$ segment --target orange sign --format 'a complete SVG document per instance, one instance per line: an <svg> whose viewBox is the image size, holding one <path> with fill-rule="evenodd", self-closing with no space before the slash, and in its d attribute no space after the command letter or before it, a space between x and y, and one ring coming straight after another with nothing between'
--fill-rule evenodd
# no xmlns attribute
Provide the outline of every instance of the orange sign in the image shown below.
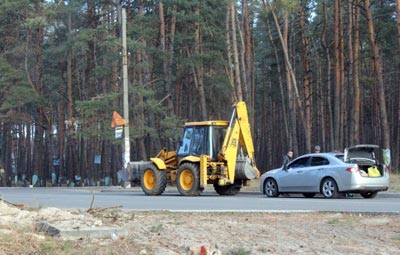
<svg viewBox="0 0 400 255"><path fill-rule="evenodd" d="M118 126L122 126L126 124L126 123L125 119L121 116L115 111L113 113L112 124L111 122L111 127L114 128Z"/></svg>

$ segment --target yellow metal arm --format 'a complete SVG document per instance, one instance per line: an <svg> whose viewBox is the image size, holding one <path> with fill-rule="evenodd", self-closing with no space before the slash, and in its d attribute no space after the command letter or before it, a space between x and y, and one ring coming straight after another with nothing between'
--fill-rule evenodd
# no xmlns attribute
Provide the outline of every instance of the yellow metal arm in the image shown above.
<svg viewBox="0 0 400 255"><path fill-rule="evenodd" d="M236 162L238 156L239 148L241 148L245 156L248 156L251 161L251 165L256 172L256 177L259 177L260 174L257 168L255 163L254 152L254 148L248 116L247 108L245 102L241 101L235 105L232 115L224 140L222 148L220 154L220 159L226 162L228 170L228 177L230 182L233 183L235 178L235 174Z"/></svg>

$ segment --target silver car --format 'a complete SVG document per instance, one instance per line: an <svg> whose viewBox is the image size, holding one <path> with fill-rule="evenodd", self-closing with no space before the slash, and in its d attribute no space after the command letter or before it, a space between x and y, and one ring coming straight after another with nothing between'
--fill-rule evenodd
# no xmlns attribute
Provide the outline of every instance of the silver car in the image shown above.
<svg viewBox="0 0 400 255"><path fill-rule="evenodd" d="M281 194L294 193L300 193L309 198L314 197L316 193L320 193L326 198L338 198L343 196L347 193L358 193L365 198L372 198L376 196L379 191L386 191L389 187L389 171L385 164L378 163L374 153L378 149L378 145L358 145L353 147L345 149L345 153L325 153L309 154L303 155L295 159L288 164L287 171L280 168L269 171L263 174L260 179L260 191L270 197L276 197ZM390 158L390 156L386 156L385 159Z"/></svg>

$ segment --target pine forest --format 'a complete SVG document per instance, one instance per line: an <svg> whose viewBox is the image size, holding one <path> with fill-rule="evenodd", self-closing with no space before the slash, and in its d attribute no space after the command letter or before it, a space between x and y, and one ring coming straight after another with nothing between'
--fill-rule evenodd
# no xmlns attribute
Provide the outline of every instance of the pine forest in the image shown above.
<svg viewBox="0 0 400 255"><path fill-rule="evenodd" d="M185 121L229 120L233 104L245 100L249 113L258 167L262 173L282 165L282 156L290 149L294 151L295 157L312 151L317 144L323 152L338 151L343 153L344 148L359 144L375 144L391 150L391 173L398 173L400 158L400 0L134 0L0 0L0 186L7 186L31 184L38 186L70 184L77 175L88 185L119 185L121 180L118 172L124 165L124 140L115 138L115 129L111 127L113 112L123 113L123 52L122 9L126 10L127 71L129 120L130 159L134 161L147 160L162 149L174 150L178 146Z"/></svg>

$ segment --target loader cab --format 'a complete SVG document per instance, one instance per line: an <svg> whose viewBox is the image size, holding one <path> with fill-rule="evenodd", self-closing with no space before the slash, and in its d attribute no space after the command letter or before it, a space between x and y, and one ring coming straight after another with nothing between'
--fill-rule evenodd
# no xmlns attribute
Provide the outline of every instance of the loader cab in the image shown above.
<svg viewBox="0 0 400 255"><path fill-rule="evenodd" d="M216 161L218 153L221 149L225 136L227 128L229 123L226 121L204 121L202 122L190 122L185 124L185 126L182 139L179 146L177 150L177 157L182 158L190 155L195 156L199 156L203 154L211 156L212 161Z"/></svg>

